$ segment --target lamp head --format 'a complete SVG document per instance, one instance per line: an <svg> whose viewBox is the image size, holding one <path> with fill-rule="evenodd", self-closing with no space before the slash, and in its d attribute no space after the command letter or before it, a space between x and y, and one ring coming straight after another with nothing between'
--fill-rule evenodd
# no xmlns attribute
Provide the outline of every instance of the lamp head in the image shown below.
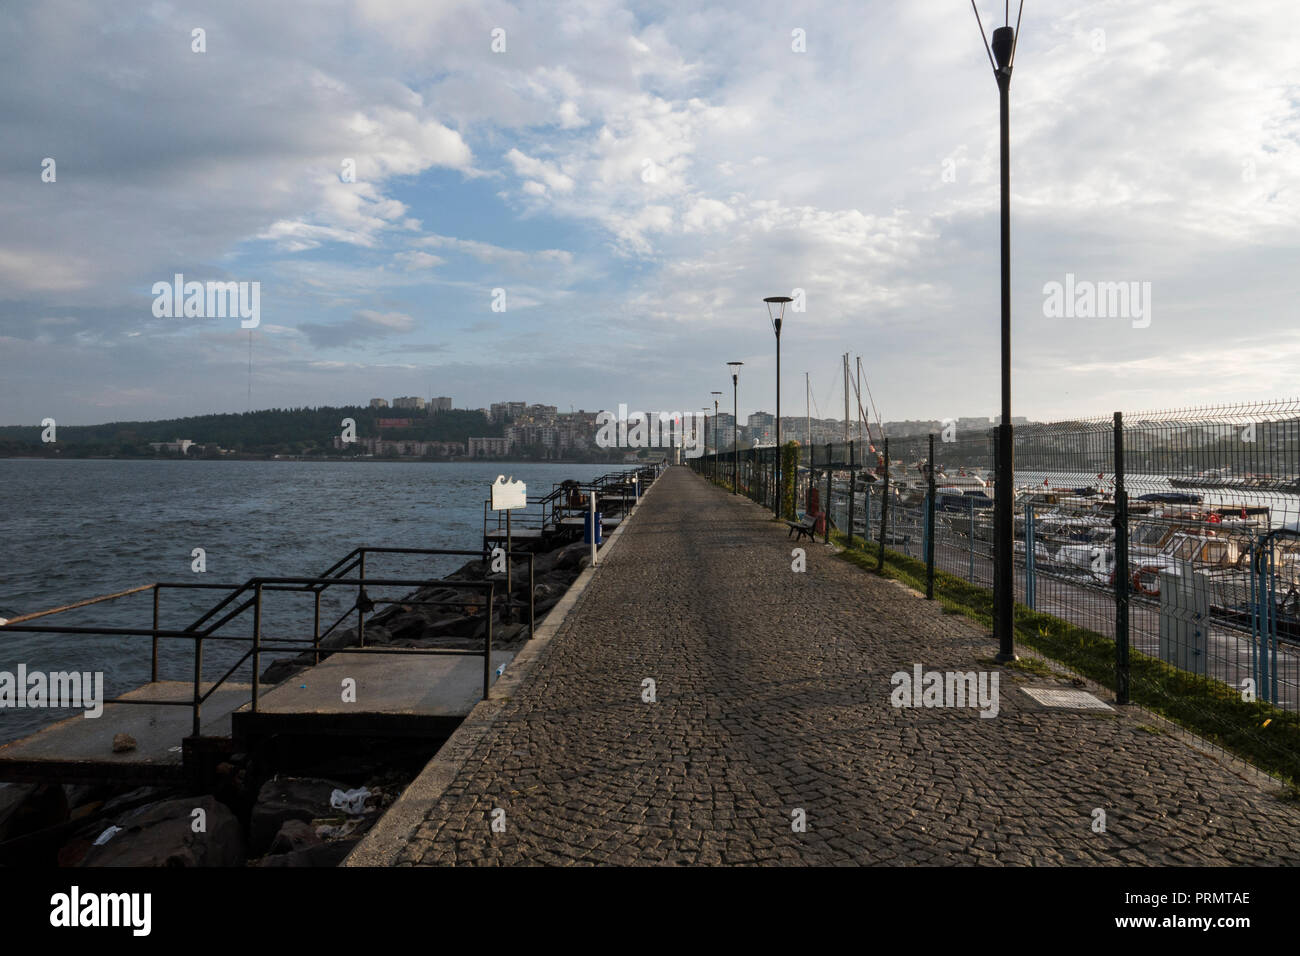
<svg viewBox="0 0 1300 956"><path fill-rule="evenodd" d="M992 35L991 48L999 70L1004 72L1009 70L1015 42L1015 29L1009 26L995 28Z"/></svg>
<svg viewBox="0 0 1300 956"><path fill-rule="evenodd" d="M764 299L768 309L770 319L778 337L780 333L783 322L783 318L786 304L793 301L790 297L784 296L771 296Z"/></svg>
<svg viewBox="0 0 1300 956"><path fill-rule="evenodd" d="M1024 1L1020 2L1015 27L1010 26L1010 2L1006 4L1006 21L1004 25L993 30L991 40L985 36L982 20L975 0L971 0L972 7L988 57L990 64L1000 84L1009 81L1014 62Z"/></svg>

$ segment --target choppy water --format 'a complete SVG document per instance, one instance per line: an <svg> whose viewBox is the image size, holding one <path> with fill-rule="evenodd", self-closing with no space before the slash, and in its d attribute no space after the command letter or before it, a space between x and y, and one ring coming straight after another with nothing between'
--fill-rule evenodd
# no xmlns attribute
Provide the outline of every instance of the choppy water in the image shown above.
<svg viewBox="0 0 1300 956"><path fill-rule="evenodd" d="M0 459L0 607L28 613L156 581L241 582L255 575L318 575L358 545L468 549L480 547L483 503L492 480L502 472L526 481L530 494L544 493L566 478L587 479L613 470L610 465L363 462L52 461ZM0 671L14 672L20 662L32 670L103 671L109 697L149 680L150 638L0 633ZM111 603L61 614L50 622L83 626L148 627L152 619L152 596L147 592ZM267 601L266 628L310 637L313 605L309 597L281 595ZM370 558L367 576L428 577L451 572L469 558ZM182 629L219 597L220 592L161 592L161 626ZM11 739L76 711L0 709L0 741ZM193 679L193 641L163 641L160 659L163 679ZM240 653L232 645L205 643L205 677L221 676ZM356 593L322 601L327 624ZM206 551L206 574L191 569L195 547ZM251 621L233 632L251 634Z"/></svg>

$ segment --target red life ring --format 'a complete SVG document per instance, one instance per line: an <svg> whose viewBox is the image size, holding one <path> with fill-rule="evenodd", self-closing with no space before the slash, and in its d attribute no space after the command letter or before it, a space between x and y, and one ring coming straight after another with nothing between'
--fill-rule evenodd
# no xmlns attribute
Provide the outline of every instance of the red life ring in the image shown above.
<svg viewBox="0 0 1300 956"><path fill-rule="evenodd" d="M1132 585L1137 592L1150 596L1158 596L1160 592L1158 575L1161 568L1154 566L1144 566L1134 573L1132 580ZM1142 580L1149 574L1156 582L1154 587L1148 588Z"/></svg>

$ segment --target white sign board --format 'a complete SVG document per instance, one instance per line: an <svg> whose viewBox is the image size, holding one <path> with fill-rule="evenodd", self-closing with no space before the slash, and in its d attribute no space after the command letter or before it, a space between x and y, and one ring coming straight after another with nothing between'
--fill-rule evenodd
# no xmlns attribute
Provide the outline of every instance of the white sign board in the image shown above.
<svg viewBox="0 0 1300 956"><path fill-rule="evenodd" d="M524 481L514 481L513 476L508 480L500 474L491 486L491 499L490 506L492 510L509 510L525 508L527 504L526 497L526 487Z"/></svg>

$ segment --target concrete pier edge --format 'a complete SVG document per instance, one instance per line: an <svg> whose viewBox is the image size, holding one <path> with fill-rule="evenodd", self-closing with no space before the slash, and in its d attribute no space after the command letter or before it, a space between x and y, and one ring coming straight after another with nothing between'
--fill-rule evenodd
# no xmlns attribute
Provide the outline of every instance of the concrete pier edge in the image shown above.
<svg viewBox="0 0 1300 956"><path fill-rule="evenodd" d="M468 756L488 733L504 705L518 686L526 680L539 657L557 633L601 567L600 563L584 570L543 620L493 686L491 698L480 701L414 780L339 866L346 867L390 867L418 826L425 820L430 809L454 779ZM658 485L656 480L598 550L598 561L612 551L645 498L654 493Z"/></svg>

